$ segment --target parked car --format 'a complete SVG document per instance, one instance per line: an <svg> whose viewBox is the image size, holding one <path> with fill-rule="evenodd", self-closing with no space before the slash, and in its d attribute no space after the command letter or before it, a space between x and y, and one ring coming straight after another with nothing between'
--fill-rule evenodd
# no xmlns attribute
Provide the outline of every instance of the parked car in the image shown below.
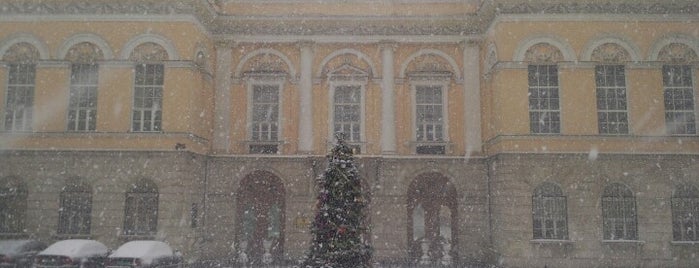
<svg viewBox="0 0 699 268"><path fill-rule="evenodd" d="M28 268L32 266L35 256L41 251L45 249L47 245L41 241L28 239L26 240L4 240L0 241L0 268Z"/></svg>
<svg viewBox="0 0 699 268"><path fill-rule="evenodd" d="M46 268L57 267L66 268L70 267L81 268L102 268L106 259L110 253L107 247L99 241L79 239L72 239L59 241L53 244L38 254L35 260L35 268Z"/></svg>
<svg viewBox="0 0 699 268"><path fill-rule="evenodd" d="M131 241L124 244L110 255L107 261L106 268L122 268L126 267L135 268L149 268L182 267L183 263L183 258L180 253L173 250L167 243L159 241L143 240L141 241Z"/></svg>

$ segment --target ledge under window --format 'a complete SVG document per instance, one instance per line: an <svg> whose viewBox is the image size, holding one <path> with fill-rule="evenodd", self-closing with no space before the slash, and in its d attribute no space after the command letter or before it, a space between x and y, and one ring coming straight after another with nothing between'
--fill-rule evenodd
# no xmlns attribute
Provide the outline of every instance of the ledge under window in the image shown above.
<svg viewBox="0 0 699 268"><path fill-rule="evenodd" d="M142 240L151 240L155 239L155 235L153 234L135 235L131 235L121 234L120 233L119 238L125 241Z"/></svg>
<svg viewBox="0 0 699 268"><path fill-rule="evenodd" d="M0 233L0 239L15 239L28 238L29 236L29 234L25 233Z"/></svg>
<svg viewBox="0 0 699 268"><path fill-rule="evenodd" d="M670 243L671 245L684 246L699 246L699 241L671 241Z"/></svg>
<svg viewBox="0 0 699 268"><path fill-rule="evenodd" d="M89 234L55 234L51 237L61 240L70 239L91 239L91 235Z"/></svg>
<svg viewBox="0 0 699 268"><path fill-rule="evenodd" d="M576 242L571 240L557 239L533 239L529 241L531 242L529 243L536 244L573 244Z"/></svg>
<svg viewBox="0 0 699 268"><path fill-rule="evenodd" d="M645 241L639 240L602 240L603 245L604 244L608 244L612 245L617 244L634 244L638 245L645 244Z"/></svg>

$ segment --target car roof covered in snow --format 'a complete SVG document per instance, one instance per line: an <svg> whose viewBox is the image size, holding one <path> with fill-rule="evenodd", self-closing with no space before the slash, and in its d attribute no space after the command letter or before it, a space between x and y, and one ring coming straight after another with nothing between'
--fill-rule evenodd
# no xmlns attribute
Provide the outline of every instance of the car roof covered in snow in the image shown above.
<svg viewBox="0 0 699 268"><path fill-rule="evenodd" d="M21 252L21 249L26 245L32 243L39 243L38 241L34 240L0 240L0 254L7 255L13 254Z"/></svg>
<svg viewBox="0 0 699 268"><path fill-rule="evenodd" d="M139 241L131 241L126 243L121 246L108 257L113 258L139 258L142 262L146 263L150 263L154 259L158 257L165 256L172 256L173 252L172 248L165 242L148 240L143 240Z"/></svg>
<svg viewBox="0 0 699 268"><path fill-rule="evenodd" d="M85 257L104 254L108 253L108 249L105 245L98 241L93 240L75 239L70 240L65 240L59 241L51 245L43 251L38 254L41 255L52 255L67 256L72 258L81 257Z"/></svg>

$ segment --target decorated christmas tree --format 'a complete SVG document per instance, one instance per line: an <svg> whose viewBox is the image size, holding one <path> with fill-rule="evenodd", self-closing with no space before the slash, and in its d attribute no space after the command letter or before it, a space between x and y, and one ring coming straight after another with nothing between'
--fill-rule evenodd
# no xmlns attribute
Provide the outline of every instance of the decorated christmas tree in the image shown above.
<svg viewBox="0 0 699 268"><path fill-rule="evenodd" d="M323 176L317 179L317 184L319 191L316 206L316 214L311 226L312 240L308 254L303 267L331 267L335 268L354 267L370 267L371 249L361 236L367 231L363 225L365 217L363 210L366 206L366 199L362 196L361 183L351 148L344 141L339 135L338 142L328 157L329 165Z"/></svg>

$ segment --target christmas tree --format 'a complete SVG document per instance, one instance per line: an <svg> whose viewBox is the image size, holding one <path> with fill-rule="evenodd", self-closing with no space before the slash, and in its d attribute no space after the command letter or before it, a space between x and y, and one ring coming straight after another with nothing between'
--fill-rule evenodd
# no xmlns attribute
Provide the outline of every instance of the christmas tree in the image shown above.
<svg viewBox="0 0 699 268"><path fill-rule="evenodd" d="M363 210L366 206L366 200L362 197L361 184L351 148L347 145L339 134L338 141L328 157L329 165L323 176L317 179L317 183L319 190L316 206L316 215L311 227L311 232L313 237L307 257L304 263L304 267L328 267L339 268L370 267L371 249L361 236L367 231L363 226L365 216Z"/></svg>

